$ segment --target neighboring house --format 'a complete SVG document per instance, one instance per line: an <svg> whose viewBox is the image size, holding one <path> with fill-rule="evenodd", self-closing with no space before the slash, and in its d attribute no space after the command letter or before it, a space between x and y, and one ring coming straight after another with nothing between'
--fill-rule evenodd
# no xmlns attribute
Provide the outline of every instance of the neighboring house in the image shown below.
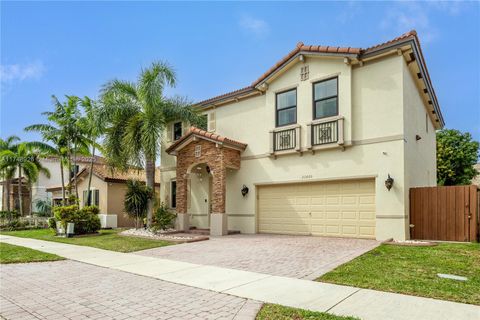
<svg viewBox="0 0 480 320"><path fill-rule="evenodd" d="M27 188L27 194L23 196L27 202L24 201L24 210L25 214L30 214L30 204L33 212L37 211L36 204L37 200L51 200L51 195L47 192L47 188L54 186L61 185L61 179L60 160L55 157L41 158L40 163L44 168L48 169L50 173L50 177L47 177L44 173L40 172L37 180L31 187L31 196L28 192L28 186L24 182L24 188ZM91 157L78 156L75 171L78 172L86 167L90 165ZM4 193L6 189L4 180L0 184L2 199L2 210L6 210L6 197ZM68 184L69 179L73 177L74 169L70 170L65 165L64 170L64 178L65 184ZM14 203L18 211L17 191L11 190L11 195L10 200L12 204ZM104 158L96 156L94 162L98 164L105 163ZM13 181L17 184L17 178ZM72 168L74 165L72 159ZM32 200L30 203L30 197L30 195Z"/></svg>
<svg viewBox="0 0 480 320"><path fill-rule="evenodd" d="M212 235L224 235L228 230L239 230L243 233L271 233L384 239L393 238L401 240L409 238L409 189L413 186L436 186L435 130L442 128L444 123L416 33L412 31L390 41L365 49L348 47L312 46L301 43L250 86L196 104L197 108L209 118L207 130L191 129L179 122L170 123L162 143L161 166L161 198L177 210L177 228L186 229L192 227L209 228ZM390 190L385 187L389 177L394 178Z"/></svg>
<svg viewBox="0 0 480 320"><path fill-rule="evenodd" d="M472 184L479 186L480 186L480 167L480 163L478 163L474 165L474 167L477 171L478 173L479 171L479 174L472 179Z"/></svg>
<svg viewBox="0 0 480 320"><path fill-rule="evenodd" d="M126 172L114 171L104 164L97 164L93 166L93 172L90 191L92 199L92 205L99 206L102 227L130 227L135 226L134 220L127 216L124 212L124 199L127 188L126 181L130 179L145 181L145 177L144 170L131 169ZM88 166L80 171L77 176L77 180L80 206L82 207L87 204L88 194L87 195L90 167ZM52 193L54 204L60 205L62 196L61 186L47 187L47 191ZM160 179L159 172L157 169L156 176L156 192L159 193Z"/></svg>

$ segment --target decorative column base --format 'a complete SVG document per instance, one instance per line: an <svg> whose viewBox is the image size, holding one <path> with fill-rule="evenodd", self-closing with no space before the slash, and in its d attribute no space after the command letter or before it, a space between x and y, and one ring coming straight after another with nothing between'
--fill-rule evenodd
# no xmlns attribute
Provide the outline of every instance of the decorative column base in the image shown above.
<svg viewBox="0 0 480 320"><path fill-rule="evenodd" d="M210 217L210 235L213 236L221 236L226 235L228 234L227 215L224 213L212 213Z"/></svg>
<svg viewBox="0 0 480 320"><path fill-rule="evenodd" d="M177 213L177 216L175 226L176 230L181 231L189 231L190 226L189 225L189 218L188 214L182 213Z"/></svg>

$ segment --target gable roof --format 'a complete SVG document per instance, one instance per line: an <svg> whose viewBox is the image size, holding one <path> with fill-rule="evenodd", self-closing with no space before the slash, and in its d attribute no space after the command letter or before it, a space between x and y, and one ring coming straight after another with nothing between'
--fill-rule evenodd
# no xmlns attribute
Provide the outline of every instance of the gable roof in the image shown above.
<svg viewBox="0 0 480 320"><path fill-rule="evenodd" d="M295 48L270 68L249 86L220 95L196 103L195 106L202 108L226 102L231 99L235 99L255 94L262 93L261 85L277 72L283 68L300 55L305 54L317 54L327 56L337 56L351 59L359 62L364 59L380 55L389 50L410 44L412 48L415 59L418 63L421 75L429 94L431 104L433 105L435 113L442 127L444 124L443 116L438 104L438 100L433 87L428 70L426 66L423 54L417 34L416 30L412 30L393 39L367 48L328 46L306 45L302 42L298 43Z"/></svg>
<svg viewBox="0 0 480 320"><path fill-rule="evenodd" d="M243 151L247 146L247 144L234 140L228 138L223 136L194 127L190 127L186 134L176 141L170 146L166 150L167 154L172 154L187 140L192 137L198 137L198 138L214 142L214 143L218 143L227 147L232 147Z"/></svg>
<svg viewBox="0 0 480 320"><path fill-rule="evenodd" d="M128 171L112 170L108 165L100 164L93 164L93 174L95 175L104 181L109 182L125 182L128 180L133 180L146 181L146 177L145 170L132 168L127 170ZM89 167L84 167L77 175L77 177L87 174L91 171ZM157 168L155 171L155 181L160 182L160 172Z"/></svg>

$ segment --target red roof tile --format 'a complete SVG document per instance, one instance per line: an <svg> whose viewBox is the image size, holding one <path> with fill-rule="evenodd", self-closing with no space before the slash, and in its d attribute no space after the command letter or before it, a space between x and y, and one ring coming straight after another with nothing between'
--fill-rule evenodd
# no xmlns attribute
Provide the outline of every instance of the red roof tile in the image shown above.
<svg viewBox="0 0 480 320"><path fill-rule="evenodd" d="M166 149L166 152L169 153L174 150L184 141L193 135L197 136L201 138L205 138L222 143L229 144L244 149L247 147L247 144L216 134L215 133L206 131L195 127L191 127L186 134L182 136L179 140L175 141L171 146Z"/></svg>

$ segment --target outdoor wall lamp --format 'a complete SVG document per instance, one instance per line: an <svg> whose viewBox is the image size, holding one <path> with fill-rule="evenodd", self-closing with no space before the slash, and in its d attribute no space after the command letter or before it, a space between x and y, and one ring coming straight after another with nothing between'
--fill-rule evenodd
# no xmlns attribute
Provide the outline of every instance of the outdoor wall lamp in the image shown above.
<svg viewBox="0 0 480 320"><path fill-rule="evenodd" d="M245 185L244 184L241 190L242 196L244 197L248 194L249 190L249 188Z"/></svg>
<svg viewBox="0 0 480 320"><path fill-rule="evenodd" d="M385 185L388 191L392 188L394 181L394 179L389 175L391 174L388 174L388 178L385 181Z"/></svg>

